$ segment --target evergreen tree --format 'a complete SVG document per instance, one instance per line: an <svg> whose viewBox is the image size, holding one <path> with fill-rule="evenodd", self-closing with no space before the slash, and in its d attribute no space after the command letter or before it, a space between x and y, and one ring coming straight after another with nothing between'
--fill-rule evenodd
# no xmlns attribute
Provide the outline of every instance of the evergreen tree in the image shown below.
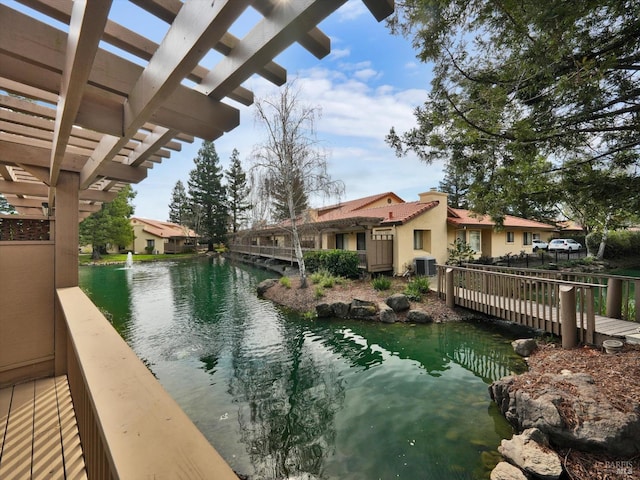
<svg viewBox="0 0 640 480"><path fill-rule="evenodd" d="M468 172L458 169L455 164L448 162L445 168L445 175L443 179L439 184L439 189L440 191L448 194L448 205L453 208L464 209L468 209L468 202L467 197L471 180Z"/></svg>
<svg viewBox="0 0 640 480"><path fill-rule="evenodd" d="M224 172L227 180L227 198L230 216L231 227L233 232L237 232L240 227L248 218L247 213L252 207L248 200L249 192L246 175L242 168L238 150L234 149L231 156L229 169Z"/></svg>
<svg viewBox="0 0 640 480"><path fill-rule="evenodd" d="M178 180L172 192L171 201L169 205L169 222L171 222L182 226L186 226L190 219L190 213L189 202L186 190L181 180Z"/></svg>
<svg viewBox="0 0 640 480"><path fill-rule="evenodd" d="M519 211L527 205L537 204L535 210L544 215L553 194L559 202L566 195L558 186L570 180L587 163L616 181L618 171L626 171L632 183L640 165L640 131L638 124L640 93L637 80L640 67L638 24L640 5L638 1L594 0L578 2L529 0L497 2L486 0L404 0L397 5L395 17L390 20L391 28L412 37L420 59L434 64L429 99L415 110L416 127L401 134L391 131L387 139L400 155L411 149L426 162L441 160L456 162L457 170L470 172L472 182L468 199L473 210L499 217L520 201ZM605 187L609 182L603 174L590 179ZM640 198L640 189L631 191L631 204Z"/></svg>
<svg viewBox="0 0 640 480"><path fill-rule="evenodd" d="M1 193L0 196L0 214L12 214L16 213L15 209L7 200Z"/></svg>
<svg viewBox="0 0 640 480"><path fill-rule="evenodd" d="M222 183L223 171L219 163L219 158L216 152L214 142L204 141L194 161L195 167L190 173L188 183L189 193L188 193L191 206L192 224L199 234L204 235L208 240L209 251L213 251L214 243L224 243L229 215L226 203L226 191Z"/></svg>
<svg viewBox="0 0 640 480"><path fill-rule="evenodd" d="M124 246L131 244L133 240L133 229L129 220L134 211L134 206L129 202L135 198L136 193L133 189L128 185L121 190L113 201L103 204L101 210L92 214L79 224L80 244L92 244L94 259L107 252L107 245Z"/></svg>
<svg viewBox="0 0 640 480"><path fill-rule="evenodd" d="M284 178L276 175L269 179L271 195L271 214L273 219L277 221L285 220L290 218L291 214L289 207L289 199L285 182L290 182L290 186L293 196L294 214L296 217L300 215L309 208L308 201L308 196L305 190L304 182L300 171L294 164L290 177Z"/></svg>

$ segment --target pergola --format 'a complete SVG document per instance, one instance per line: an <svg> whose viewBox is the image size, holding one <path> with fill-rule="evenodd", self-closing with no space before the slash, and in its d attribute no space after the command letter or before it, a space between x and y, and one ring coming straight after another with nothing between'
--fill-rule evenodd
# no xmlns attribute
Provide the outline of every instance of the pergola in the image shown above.
<svg viewBox="0 0 640 480"><path fill-rule="evenodd" d="M180 151L181 142L192 142L196 137L213 141L239 125L239 112L228 99L249 106L253 101L253 93L241 85L255 73L279 86L286 81L286 70L272 60L295 41L319 59L330 53L330 40L316 25L341 6L346 0L192 0L130 0L141 8L141 15L152 15L170 24L160 45L110 20L111 0L17 0L35 11L29 15L0 4L0 191L22 215L51 215L59 209L60 199L57 193L63 184L66 192L77 191L78 221L99 209L102 203L112 200L124 185L142 182L154 164L170 158L172 152ZM257 11L260 19L242 39L227 32L249 7ZM382 20L394 10L394 0L362 0L377 20ZM211 69L199 64L212 48L221 58ZM118 48L112 51L100 47L100 41ZM35 12L48 17L49 21L40 21ZM55 28L61 23L68 25L67 31Z"/></svg>

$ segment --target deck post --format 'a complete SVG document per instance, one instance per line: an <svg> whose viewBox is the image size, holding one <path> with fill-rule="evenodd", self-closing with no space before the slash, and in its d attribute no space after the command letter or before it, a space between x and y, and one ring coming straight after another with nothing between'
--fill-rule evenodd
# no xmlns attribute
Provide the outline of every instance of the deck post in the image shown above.
<svg viewBox="0 0 640 480"><path fill-rule="evenodd" d="M606 316L610 318L621 319L622 317L622 280L617 278L609 278L607 286L606 312Z"/></svg>
<svg viewBox="0 0 640 480"><path fill-rule="evenodd" d="M593 288L586 288L586 300L587 322L587 326L585 343L594 344L595 342L595 307L594 292Z"/></svg>
<svg viewBox="0 0 640 480"><path fill-rule="evenodd" d="M577 344L576 308L576 289L572 286L565 285L560 287L559 291L560 295L560 314L561 328L562 348L567 349L575 347Z"/></svg>
<svg viewBox="0 0 640 480"><path fill-rule="evenodd" d="M454 290L454 286L453 269L448 267L445 273L445 281L446 303L447 307L452 308L455 306Z"/></svg>

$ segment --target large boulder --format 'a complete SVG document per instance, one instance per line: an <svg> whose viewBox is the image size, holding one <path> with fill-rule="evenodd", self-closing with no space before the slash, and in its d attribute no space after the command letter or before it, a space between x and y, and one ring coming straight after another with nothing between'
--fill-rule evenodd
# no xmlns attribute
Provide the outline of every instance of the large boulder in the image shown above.
<svg viewBox="0 0 640 480"><path fill-rule="evenodd" d="M511 440L503 440L497 450L505 457L505 459L525 472L543 480L558 480L562 474L562 465L558 454L551 450L548 446L546 437L538 429L532 428L525 430L521 435L514 435Z"/></svg>
<svg viewBox="0 0 640 480"><path fill-rule="evenodd" d="M333 310L335 317L340 318L349 318L350 304L345 302L339 301L337 301L333 303Z"/></svg>
<svg viewBox="0 0 640 480"><path fill-rule="evenodd" d="M408 297L405 295L400 293L396 293L387 298L385 302L389 307L393 309L394 312L401 312L409 309L410 305Z"/></svg>
<svg viewBox="0 0 640 480"><path fill-rule="evenodd" d="M315 306L316 311L316 314L318 318L330 318L335 316L333 306L333 304L325 303L320 303Z"/></svg>
<svg viewBox="0 0 640 480"><path fill-rule="evenodd" d="M515 353L521 356L525 357L529 357L537 347L537 343L535 339L531 338L526 339L519 339L515 340L511 343Z"/></svg>
<svg viewBox="0 0 640 480"><path fill-rule="evenodd" d="M406 316L406 321L410 323L429 323L433 321L433 318L426 312L422 310L417 309L413 309L408 312Z"/></svg>
<svg viewBox="0 0 640 480"><path fill-rule="evenodd" d="M356 299L353 299L350 306L349 315L351 318L360 319L368 319L370 320L377 316L377 306L374 302Z"/></svg>
<svg viewBox="0 0 640 480"><path fill-rule="evenodd" d="M527 478L523 472L518 468L514 466L509 463L503 461L498 463L492 471L490 475L490 480L527 480Z"/></svg>
<svg viewBox="0 0 640 480"><path fill-rule="evenodd" d="M379 303L378 307L379 311L379 317L381 322L386 323L395 323L397 320L397 316L393 309L385 303Z"/></svg>
<svg viewBox="0 0 640 480"><path fill-rule="evenodd" d="M552 444L562 447L588 451L605 452L617 457L630 457L640 454L640 406L638 399L627 398L628 408L622 411L614 406L603 392L595 385L592 377L583 373L566 373L564 374L543 374L535 383L535 389L517 388L514 377L506 377L494 383L489 387L490 393L507 420L519 431L530 428L536 428L546 434Z"/></svg>
<svg viewBox="0 0 640 480"><path fill-rule="evenodd" d="M279 281L276 279L266 279L258 284L256 288L258 296L262 296L269 289L275 285Z"/></svg>

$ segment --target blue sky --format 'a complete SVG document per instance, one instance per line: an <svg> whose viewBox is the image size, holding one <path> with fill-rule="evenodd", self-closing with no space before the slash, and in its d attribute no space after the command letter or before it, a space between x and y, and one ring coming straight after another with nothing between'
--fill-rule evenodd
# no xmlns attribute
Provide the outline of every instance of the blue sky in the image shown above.
<svg viewBox="0 0 640 480"><path fill-rule="evenodd" d="M350 0L320 25L320 29L331 38L332 53L320 61L297 44L291 46L274 60L287 70L289 79L297 79L305 104L319 107L322 115L316 123L317 138L328 155L329 172L331 176L344 182L346 189L343 201L392 190L407 201L418 200L417 194L437 186L443 175L441 164L425 165L413 155L399 159L383 139L393 125L400 133L414 125L413 109L424 102L427 96L431 77L430 66L418 62L409 40L390 34L384 23L378 23L360 0ZM172 189L179 179L185 184L202 141L197 139L193 144L183 144L182 152L172 152L171 157L149 171L146 179L133 187L137 194L134 203L136 216L166 221ZM240 126L216 140L215 145L222 165L226 170L232 150L237 147L245 171L250 165L250 155L254 145L263 139L261 127L256 124L253 108L240 105L230 100L224 101L240 109ZM168 27L165 23L139 11L137 7L124 0L114 0L109 18L160 43ZM243 84L258 97L276 94L278 88L255 75ZM249 9L230 31L241 38L255 22L258 14ZM217 53L204 58L201 64L211 69Z"/></svg>

